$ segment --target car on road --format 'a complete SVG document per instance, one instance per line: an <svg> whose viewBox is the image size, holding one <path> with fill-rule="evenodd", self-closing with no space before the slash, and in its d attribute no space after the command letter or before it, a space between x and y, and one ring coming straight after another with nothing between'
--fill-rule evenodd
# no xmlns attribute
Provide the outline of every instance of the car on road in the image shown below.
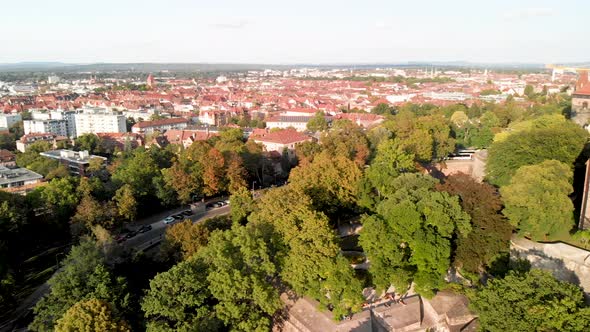
<svg viewBox="0 0 590 332"><path fill-rule="evenodd" d="M129 239L135 237L137 234L137 232L133 231L131 231L129 232L125 235L126 240L127 239Z"/></svg>
<svg viewBox="0 0 590 332"><path fill-rule="evenodd" d="M179 214L175 214L170 217L172 217L177 220L179 220L184 219L184 215L180 213Z"/></svg>
<svg viewBox="0 0 590 332"><path fill-rule="evenodd" d="M215 202L214 205L216 207L221 207L225 205L223 202L219 201L217 202Z"/></svg>
<svg viewBox="0 0 590 332"><path fill-rule="evenodd" d="M213 203L207 203L206 205L206 209L210 209L216 206L213 205L215 204Z"/></svg>
<svg viewBox="0 0 590 332"><path fill-rule="evenodd" d="M138 231L140 233L144 233L149 231L153 228L152 227L151 225L145 225L141 227Z"/></svg>
<svg viewBox="0 0 590 332"><path fill-rule="evenodd" d="M181 212L182 215L187 216L187 217L192 215L193 214L191 210L185 210Z"/></svg>
<svg viewBox="0 0 590 332"><path fill-rule="evenodd" d="M173 223L176 219L170 216L162 220L163 223L168 224L169 224Z"/></svg>
<svg viewBox="0 0 590 332"><path fill-rule="evenodd" d="M125 241L126 240L125 235L126 234L119 234L114 237L114 239L117 243L121 243Z"/></svg>
<svg viewBox="0 0 590 332"><path fill-rule="evenodd" d="M229 199L222 201L226 204L224 205L230 205L230 200Z"/></svg>

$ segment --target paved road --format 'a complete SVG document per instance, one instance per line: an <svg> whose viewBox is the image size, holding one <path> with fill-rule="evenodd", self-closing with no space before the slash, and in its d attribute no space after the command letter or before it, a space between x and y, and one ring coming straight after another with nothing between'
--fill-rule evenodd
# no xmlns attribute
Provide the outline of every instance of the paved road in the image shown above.
<svg viewBox="0 0 590 332"><path fill-rule="evenodd" d="M134 237L125 241L121 244L124 248L129 249L135 248L136 249L143 249L152 245L162 240L165 232L167 228L179 222L182 222L182 219L171 224L166 225L160 220L153 223L151 223L152 229L145 233L141 233ZM199 213L186 218L196 222L204 220L217 216L228 214L230 210L229 204L223 207L210 209L203 213Z"/></svg>
<svg viewBox="0 0 590 332"><path fill-rule="evenodd" d="M131 224L128 228L138 228L144 225L152 225L152 230L145 233L141 233L134 237L125 241L121 245L126 249L146 249L160 242L163 237L167 227L174 224L165 225L161 220L168 216L187 209L186 207L181 207L154 215ZM13 324L27 314L32 307L49 291L49 284L46 282L40 286L30 295L26 299L22 301L13 314L14 319L10 322L6 322L0 326L0 331L27 331L23 328L15 329ZM230 213L230 207L227 205L222 207L210 209L205 212L193 215L187 218L195 222L199 222L217 216ZM217 201L222 199L220 197L211 201ZM58 269L54 274L60 271L62 269Z"/></svg>

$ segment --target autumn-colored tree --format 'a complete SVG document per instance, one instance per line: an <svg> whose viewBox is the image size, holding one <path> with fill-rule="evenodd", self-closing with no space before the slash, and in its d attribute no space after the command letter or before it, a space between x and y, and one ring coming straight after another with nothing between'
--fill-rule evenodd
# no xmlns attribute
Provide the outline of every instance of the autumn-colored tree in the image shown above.
<svg viewBox="0 0 590 332"><path fill-rule="evenodd" d="M224 189L224 166L225 162L224 158L222 154L219 150L212 148L207 153L200 161L203 167L203 183L204 185L203 192L205 195L212 196L220 192Z"/></svg>
<svg viewBox="0 0 590 332"><path fill-rule="evenodd" d="M437 189L459 197L462 208L471 216L472 230L466 237L458 237L454 260L454 265L473 273L478 273L491 264L498 255L509 251L509 240L511 235L512 227L501 213L503 203L496 189L487 183L478 183L468 175L460 173L456 175L452 175L445 179L443 184L437 185Z"/></svg>
<svg viewBox="0 0 590 332"><path fill-rule="evenodd" d="M137 212L137 202L134 196L133 189L130 185L126 184L117 190L115 195L114 200L117 206L118 215L128 221L132 221L135 219Z"/></svg>
<svg viewBox="0 0 590 332"><path fill-rule="evenodd" d="M178 223L167 229L165 237L167 244L180 250L184 259L187 259L195 254L206 245L209 237L209 231L203 223L194 223L188 219L180 223Z"/></svg>
<svg viewBox="0 0 590 332"><path fill-rule="evenodd" d="M162 171L164 181L168 187L172 188L177 194L179 201L186 204L192 201L193 195L200 193L202 186L202 168L199 162L194 162L183 158L185 157L180 157L178 161L177 159L170 168L164 169Z"/></svg>
<svg viewBox="0 0 590 332"><path fill-rule="evenodd" d="M226 168L226 178L228 182L228 190L231 194L235 192L241 188L247 188L247 184L246 179L247 173L243 165L242 158L236 153L231 153L227 154L230 156L226 160L228 164Z"/></svg>
<svg viewBox="0 0 590 332"><path fill-rule="evenodd" d="M302 165L297 167L292 170L289 178L289 183L295 188L309 195L318 209L330 213L335 213L340 207L353 208L356 204L358 184L362 176L362 172L357 163L343 156L332 156L326 150L315 157L313 162L307 165Z"/></svg>
<svg viewBox="0 0 590 332"><path fill-rule="evenodd" d="M95 332L127 332L131 331L126 322L118 319L114 316L109 303L96 299L92 298L78 302L68 309L64 314L57 322L55 329L56 332L70 332L74 331Z"/></svg>
<svg viewBox="0 0 590 332"><path fill-rule="evenodd" d="M330 130L323 133L320 140L323 150L333 156L342 156L354 161L360 166L363 166L367 161L370 154L369 143L363 128L348 120L338 120L333 122L332 128Z"/></svg>

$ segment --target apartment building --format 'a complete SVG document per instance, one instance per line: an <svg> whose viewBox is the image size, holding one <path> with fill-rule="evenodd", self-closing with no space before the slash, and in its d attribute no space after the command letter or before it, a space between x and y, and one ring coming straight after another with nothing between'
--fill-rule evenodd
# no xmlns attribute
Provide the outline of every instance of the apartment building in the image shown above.
<svg viewBox="0 0 590 332"><path fill-rule="evenodd" d="M4 128L8 129L12 127L15 124L23 120L20 114L4 114L0 113L0 128Z"/></svg>
<svg viewBox="0 0 590 332"><path fill-rule="evenodd" d="M103 163L105 163L107 158L100 156L90 155L88 151L75 151L63 149L58 150L52 150L40 153L40 155L49 158L54 159L58 161L66 167L69 171L71 175L83 177L87 175L87 169L90 163L90 159L99 159Z"/></svg>
<svg viewBox="0 0 590 332"><path fill-rule="evenodd" d="M124 115L109 110L105 108L96 107L98 108L85 108L78 111L75 115L75 119L76 137L88 133L126 133L126 120Z"/></svg>
<svg viewBox="0 0 590 332"><path fill-rule="evenodd" d="M66 120L52 120L23 120L23 126L25 135L33 133L52 133L61 136L69 136L67 128Z"/></svg>

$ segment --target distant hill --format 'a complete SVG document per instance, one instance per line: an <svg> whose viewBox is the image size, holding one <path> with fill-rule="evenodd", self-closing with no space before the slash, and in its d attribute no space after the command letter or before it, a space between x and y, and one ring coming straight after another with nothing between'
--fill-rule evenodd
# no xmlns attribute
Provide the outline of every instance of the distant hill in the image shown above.
<svg viewBox="0 0 590 332"><path fill-rule="evenodd" d="M540 69L545 68L545 64L535 63L480 63L464 61L411 61L407 62L387 63L346 63L324 64L284 64L280 65L272 64L205 63L104 63L82 64L55 62L31 62L9 63L0 63L0 72L24 72L28 71L41 72L116 72L124 71L135 72L159 72L163 71L178 72L189 72L240 71L270 69L283 70L294 68L308 68L343 69L347 68L356 69L368 69L392 67L405 68L435 67L442 68L473 68L508 69ZM578 67L589 66L590 62L564 64Z"/></svg>

